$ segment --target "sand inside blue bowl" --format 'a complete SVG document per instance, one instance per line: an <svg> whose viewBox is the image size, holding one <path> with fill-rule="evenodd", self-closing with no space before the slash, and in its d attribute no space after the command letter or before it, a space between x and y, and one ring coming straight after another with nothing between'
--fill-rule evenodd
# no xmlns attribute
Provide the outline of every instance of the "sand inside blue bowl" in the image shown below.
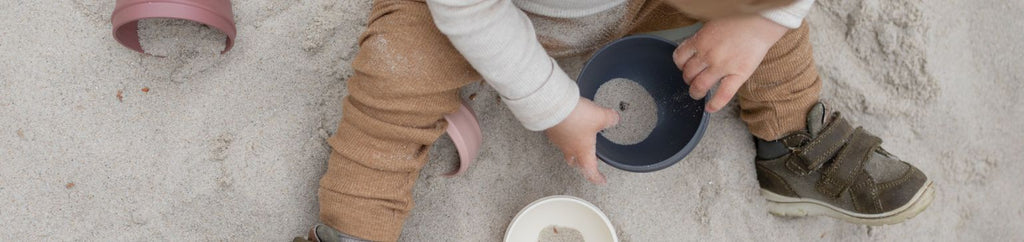
<svg viewBox="0 0 1024 242"><path fill-rule="evenodd" d="M655 101L648 91L638 83L632 80L624 78L615 78L601 85L596 92L594 100L596 104L617 111L620 116L619 123L615 126L604 130L600 133L609 140L619 145L630 145L640 143L648 137L657 124L657 107Z"/></svg>

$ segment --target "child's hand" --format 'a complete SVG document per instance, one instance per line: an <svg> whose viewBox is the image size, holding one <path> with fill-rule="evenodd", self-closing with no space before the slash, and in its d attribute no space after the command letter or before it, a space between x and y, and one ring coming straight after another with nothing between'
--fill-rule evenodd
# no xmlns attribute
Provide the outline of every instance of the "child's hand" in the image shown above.
<svg viewBox="0 0 1024 242"><path fill-rule="evenodd" d="M789 29L763 17L755 15L710 20L691 38L682 43L675 51L673 55L674 61L683 73L684 80L690 85L690 95L695 99L704 98L707 93L715 84L721 82L712 100L708 101L705 109L709 112L715 112L724 107L757 68L767 52Z"/></svg>
<svg viewBox="0 0 1024 242"><path fill-rule="evenodd" d="M552 142L563 152L565 160L570 166L581 168L581 173L591 182L595 184L606 184L606 179L598 170L598 162L595 149L597 133L604 129L616 125L619 119L618 113L610 109L601 107L587 99L581 97L576 107L567 118L555 126L546 130L545 133Z"/></svg>

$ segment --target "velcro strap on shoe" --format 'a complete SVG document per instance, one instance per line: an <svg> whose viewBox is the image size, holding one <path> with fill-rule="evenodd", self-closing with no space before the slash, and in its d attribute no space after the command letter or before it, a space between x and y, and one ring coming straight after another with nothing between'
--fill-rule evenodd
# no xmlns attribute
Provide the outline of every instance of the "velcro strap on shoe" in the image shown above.
<svg viewBox="0 0 1024 242"><path fill-rule="evenodd" d="M857 128L853 133L848 142L838 153L830 166L822 172L822 178L818 184L819 191L828 196L837 197L845 189L855 182L864 171L864 164L881 143L881 139L865 131L861 128Z"/></svg>
<svg viewBox="0 0 1024 242"><path fill-rule="evenodd" d="M832 121L808 144L796 154L804 160L804 167L808 170L817 170L823 164L830 159L846 144L854 130L854 128L843 118L839 112L834 113Z"/></svg>
<svg viewBox="0 0 1024 242"><path fill-rule="evenodd" d="M863 213L881 213L883 209L882 205L878 198L879 189L874 180L866 173L861 173L857 178L857 182L852 185L849 189L851 190L851 196L855 211Z"/></svg>

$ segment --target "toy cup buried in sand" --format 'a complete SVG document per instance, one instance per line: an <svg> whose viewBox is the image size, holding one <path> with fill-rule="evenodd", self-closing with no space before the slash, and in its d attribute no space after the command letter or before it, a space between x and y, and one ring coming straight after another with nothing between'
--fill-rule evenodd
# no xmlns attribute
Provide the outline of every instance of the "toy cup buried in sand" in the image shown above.
<svg viewBox="0 0 1024 242"><path fill-rule="evenodd" d="M607 164L620 169L633 172L650 172L666 168L680 161L694 149L701 139L707 126L709 114L704 111L705 100L692 100L688 94L689 86L682 80L682 74L672 59L672 54L677 44L658 37L646 35L637 35L621 39L606 46L595 54L584 67L578 79L581 96L593 100L600 86L611 80L618 78L633 80L643 87L653 98L657 108L657 120L654 128L646 139L635 144L624 145L613 142L603 135L598 135L596 150L597 156Z"/></svg>
<svg viewBox="0 0 1024 242"><path fill-rule="evenodd" d="M188 20L208 25L224 33L227 37L223 54L233 48L233 43L237 33L233 16L231 2L227 0L118 0L111 18L114 38L123 45L141 53L145 53L140 44L138 34L138 20L152 18L168 18Z"/></svg>

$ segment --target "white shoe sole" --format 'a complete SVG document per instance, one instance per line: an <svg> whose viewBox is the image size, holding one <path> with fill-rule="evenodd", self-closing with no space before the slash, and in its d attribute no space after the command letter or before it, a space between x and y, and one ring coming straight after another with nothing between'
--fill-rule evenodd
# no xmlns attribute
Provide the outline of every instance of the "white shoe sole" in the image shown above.
<svg viewBox="0 0 1024 242"><path fill-rule="evenodd" d="M768 201L768 209L770 213L780 216L798 217L807 216L818 216L822 215L831 217L853 223L876 226L900 223L917 215L926 209L931 203L934 198L934 188L931 180L928 180L925 184L906 205L894 210L885 213L877 214L866 214L858 213L833 206L829 204L815 200L803 198L794 198L781 195L762 189L762 193Z"/></svg>

